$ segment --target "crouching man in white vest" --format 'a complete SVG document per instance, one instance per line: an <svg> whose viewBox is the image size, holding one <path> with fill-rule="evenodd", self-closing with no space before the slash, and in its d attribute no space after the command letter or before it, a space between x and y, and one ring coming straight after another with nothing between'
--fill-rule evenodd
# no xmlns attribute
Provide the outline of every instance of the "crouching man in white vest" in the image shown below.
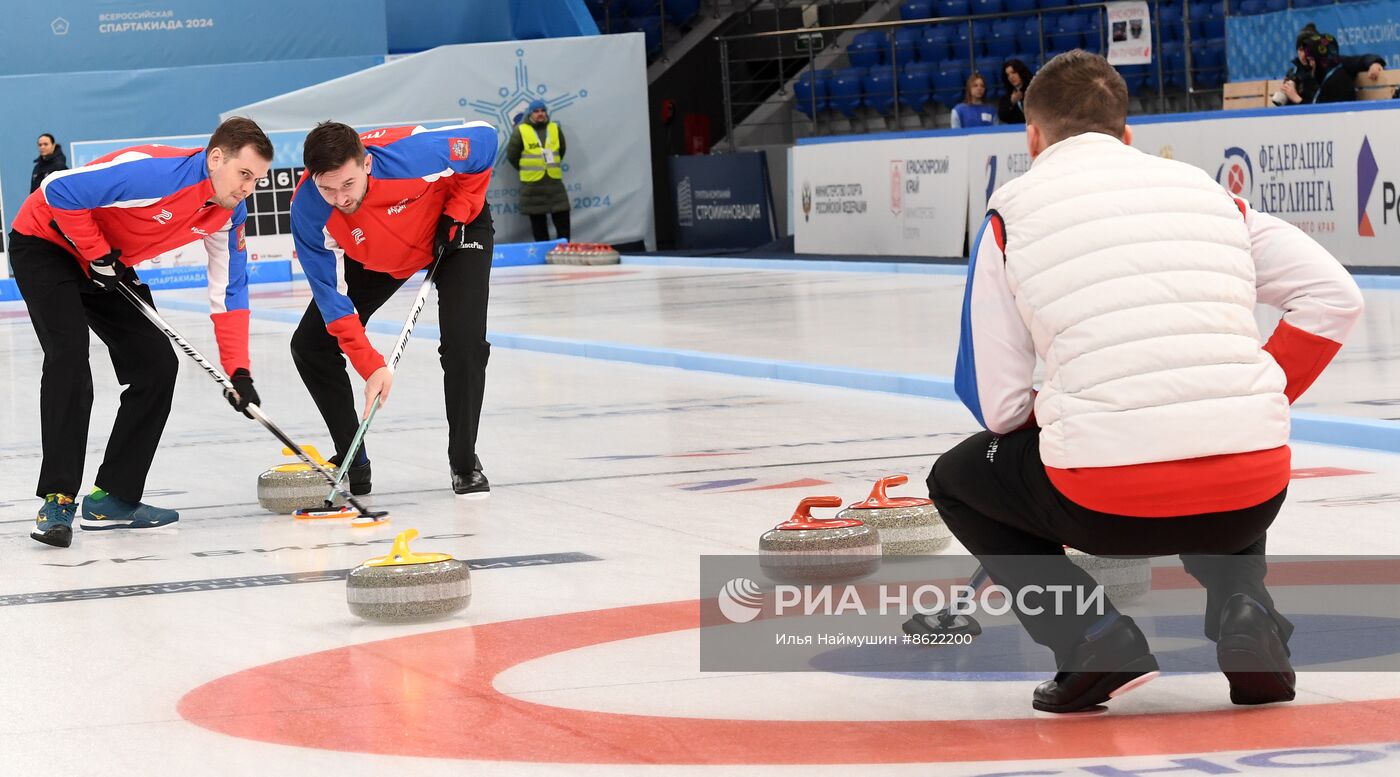
<svg viewBox="0 0 1400 777"><path fill-rule="evenodd" d="M969 261L955 383L958 395L986 429L939 457L928 479L931 497L953 534L981 561L995 583L1016 592L1038 585L1048 592L1014 609L1033 640L1054 650L1060 672L1034 690L1033 708L1063 714L1097 705L1154 677L1158 666L1138 626L1110 606L1102 613L1054 612L1050 585L1093 587L1095 582L1062 554L1064 545L1097 555L1178 555L1208 592L1205 634L1213 640L1237 705L1293 700L1295 679L1286 648L1293 626L1276 609L1264 585L1265 534L1283 504L1290 473L1290 404L1318 378L1362 313L1363 301L1354 280L1330 254L1300 230L1233 197L1201 169L1135 150L1126 124L1127 92L1123 79L1103 58L1077 50L1058 55L1037 74L1024 99L1032 169L996 192ZM1253 313L1257 301L1283 309L1283 320L1264 343ZM1045 366L1038 394L1031 385L1038 358Z"/></svg>

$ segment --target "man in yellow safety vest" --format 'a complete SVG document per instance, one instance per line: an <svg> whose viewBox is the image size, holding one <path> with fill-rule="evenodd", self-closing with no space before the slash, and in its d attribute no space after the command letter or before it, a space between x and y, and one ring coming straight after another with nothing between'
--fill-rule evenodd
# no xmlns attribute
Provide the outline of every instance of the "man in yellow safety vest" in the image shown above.
<svg viewBox="0 0 1400 777"><path fill-rule="evenodd" d="M530 104L527 117L516 126L507 146L507 160L519 170L521 183L520 212L530 217L534 241L550 240L547 217L552 217L558 237L567 240L570 236L570 202L563 182L562 163L566 147L564 134L557 123L550 120L544 100L535 100Z"/></svg>

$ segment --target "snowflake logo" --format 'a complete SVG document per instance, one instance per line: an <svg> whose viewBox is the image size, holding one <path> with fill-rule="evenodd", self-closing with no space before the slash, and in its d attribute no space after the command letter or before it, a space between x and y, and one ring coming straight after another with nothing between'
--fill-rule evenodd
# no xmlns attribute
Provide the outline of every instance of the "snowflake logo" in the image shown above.
<svg viewBox="0 0 1400 777"><path fill-rule="evenodd" d="M497 161L498 165L505 161L506 142L514 128L516 115L526 112L530 103L537 99L544 101L551 117L555 117L560 112L581 99L587 98L589 92L585 89L550 96L547 84L531 85L523 49L518 47L515 52L517 58L514 86L503 86L498 89L496 100L469 100L464 97L459 99L459 107L469 107L478 114L491 120L498 128L501 142Z"/></svg>

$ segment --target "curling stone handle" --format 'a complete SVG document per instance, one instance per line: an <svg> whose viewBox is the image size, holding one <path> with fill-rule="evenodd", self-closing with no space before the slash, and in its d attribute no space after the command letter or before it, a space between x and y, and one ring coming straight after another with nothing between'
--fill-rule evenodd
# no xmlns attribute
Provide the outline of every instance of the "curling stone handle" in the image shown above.
<svg viewBox="0 0 1400 777"><path fill-rule="evenodd" d="M902 485L908 482L908 476L903 474L884 477L876 481L870 493L869 500L876 503L883 503L887 501L887 488L889 487Z"/></svg>
<svg viewBox="0 0 1400 777"><path fill-rule="evenodd" d="M327 467L331 465L324 459L315 446L309 445L302 445L302 450L310 458L323 467ZM294 457L295 453L292 449L284 447L282 451L283 456Z"/></svg>
<svg viewBox="0 0 1400 777"><path fill-rule="evenodd" d="M409 542L419 536L419 532L415 529L409 528L397 534L387 555L390 560L401 562L409 561L415 557L409 547Z"/></svg>
<svg viewBox="0 0 1400 777"><path fill-rule="evenodd" d="M842 506L843 502L839 496L814 496L803 498L789 520L795 523L808 523L816 521L811 514L811 510L818 507L829 508L838 508Z"/></svg>

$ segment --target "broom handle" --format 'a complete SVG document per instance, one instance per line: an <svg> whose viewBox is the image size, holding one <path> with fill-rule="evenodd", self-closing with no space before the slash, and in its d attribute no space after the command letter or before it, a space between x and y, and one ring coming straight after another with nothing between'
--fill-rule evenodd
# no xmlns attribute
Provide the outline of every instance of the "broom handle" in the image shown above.
<svg viewBox="0 0 1400 777"><path fill-rule="evenodd" d="M417 321L426 304L437 269L441 261L440 258L430 266L416 297L408 317L405 321L387 365L392 373L396 372L397 366L402 357ZM349 448L341 461L335 484L325 501L332 502L337 493L343 491L342 486L361 446L363 439L381 404L380 399L377 395L368 413L357 429Z"/></svg>
<svg viewBox="0 0 1400 777"><path fill-rule="evenodd" d="M236 392L232 383L221 370L210 362L175 330L156 310L124 283L119 281L115 285L119 292L193 360L216 382L227 390ZM349 503L363 515L370 517L386 514L368 510L346 491L340 488L335 476L306 454L298 445L270 420L256 404L248 404L246 408L248 413L274 435L304 463L311 467L335 488L335 492L345 497Z"/></svg>

